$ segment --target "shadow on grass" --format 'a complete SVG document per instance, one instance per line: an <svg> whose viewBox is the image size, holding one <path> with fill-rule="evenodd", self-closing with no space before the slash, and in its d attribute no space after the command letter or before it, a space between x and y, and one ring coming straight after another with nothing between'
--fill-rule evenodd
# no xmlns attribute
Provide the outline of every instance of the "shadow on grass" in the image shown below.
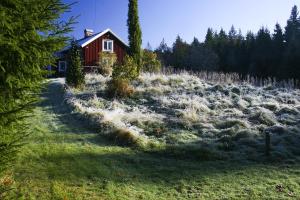
<svg viewBox="0 0 300 200"><path fill-rule="evenodd" d="M107 152L87 152L57 153L45 155L39 158L36 162L42 162L45 167L47 165L46 172L50 180L57 181L67 181L79 183L89 181L94 182L109 181L117 183L143 183L161 185L170 187L181 181L187 182L204 181L208 178L234 179L240 177L256 176L255 178L265 181L265 178L273 178L273 172L285 174L288 170L292 170L292 173L300 173L299 169L299 165L285 165L273 163L236 162L218 161L208 161L204 162L188 160L179 160L160 157L135 151L127 152Z"/></svg>
<svg viewBox="0 0 300 200"><path fill-rule="evenodd" d="M71 134L95 134L95 136L89 139L88 142L101 145L112 145L112 143L107 139L103 137L99 134L100 130L98 130L86 120L83 119L78 113L72 112L71 108L64 102L64 89L62 84L63 80L61 79L52 79L42 92L41 99L43 99L39 102L38 106L42 107L45 112L55 115L54 120L57 120L60 125L59 132L66 134L70 133Z"/></svg>

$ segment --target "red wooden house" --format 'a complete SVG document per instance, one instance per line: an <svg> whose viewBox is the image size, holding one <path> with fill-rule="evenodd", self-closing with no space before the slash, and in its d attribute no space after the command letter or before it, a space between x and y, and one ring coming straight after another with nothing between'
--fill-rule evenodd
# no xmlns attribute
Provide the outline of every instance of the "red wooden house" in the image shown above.
<svg viewBox="0 0 300 200"><path fill-rule="evenodd" d="M121 62L126 54L128 46L125 42L109 29L107 29L101 32L94 34L93 31L94 30L86 29L84 31L84 38L77 40L77 45L81 48L82 52L83 67L85 72L90 72L98 66L99 58L99 53L102 52L115 53L118 62ZM58 61L57 68L57 72L56 70L58 76L64 76L68 65L67 61L66 56L70 47L70 45L61 51L57 53Z"/></svg>

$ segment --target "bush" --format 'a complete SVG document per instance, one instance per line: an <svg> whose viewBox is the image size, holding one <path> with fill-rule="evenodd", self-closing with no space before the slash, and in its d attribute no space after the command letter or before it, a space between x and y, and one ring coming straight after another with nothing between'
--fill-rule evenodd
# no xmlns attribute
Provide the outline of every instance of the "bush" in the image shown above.
<svg viewBox="0 0 300 200"><path fill-rule="evenodd" d="M66 80L67 84L69 84L69 85L77 88L82 86L84 83L84 77L81 58L81 53L74 39L71 43L71 48L69 52L68 58L68 62L69 66L67 67Z"/></svg>
<svg viewBox="0 0 300 200"><path fill-rule="evenodd" d="M113 67L117 60L117 57L115 53L104 52L100 52L99 55L99 64L98 62L100 73L105 76L111 76L113 71Z"/></svg>
<svg viewBox="0 0 300 200"><path fill-rule="evenodd" d="M145 72L153 72L151 73L159 72L161 69L161 63L157 58L157 54L154 52L148 51L150 50L146 50L143 52L142 63L142 71Z"/></svg>
<svg viewBox="0 0 300 200"><path fill-rule="evenodd" d="M124 79L112 79L108 84L107 92L109 97L118 97L123 98L128 97L132 95L134 91L132 87L130 85L128 80Z"/></svg>
<svg viewBox="0 0 300 200"><path fill-rule="evenodd" d="M115 64L113 68L112 79L108 84L107 90L108 96L113 97L118 97L122 98L127 97L132 95L134 90L133 89L130 85L130 82L138 77L138 66L134 59L133 58L129 56L125 56L124 60L122 64Z"/></svg>
<svg viewBox="0 0 300 200"><path fill-rule="evenodd" d="M113 69L112 78L115 79L121 79L130 81L136 79L138 76L138 66L134 59L131 57L127 55L126 55L122 63L121 64L119 63L115 65L114 65Z"/></svg>

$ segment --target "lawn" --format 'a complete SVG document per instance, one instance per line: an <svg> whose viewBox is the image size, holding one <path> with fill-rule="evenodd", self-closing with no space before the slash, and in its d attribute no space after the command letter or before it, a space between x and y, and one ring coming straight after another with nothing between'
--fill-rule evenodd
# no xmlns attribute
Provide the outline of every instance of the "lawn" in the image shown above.
<svg viewBox="0 0 300 200"><path fill-rule="evenodd" d="M154 153L149 153L130 147L116 145L114 141L109 140L104 137L95 129L78 117L77 113L71 112L64 102L63 90L58 80L52 80L49 84L48 89L43 92L42 101L35 110L35 116L29 120L32 124L30 137L20 153L16 165L12 168L10 173L14 181L14 188L6 199L60 199L65 200L82 199L86 200L91 199L195 199L300 199L300 164L295 161L270 162L265 160L259 162L246 160L236 161L225 160L203 161L191 158L185 159Z"/></svg>

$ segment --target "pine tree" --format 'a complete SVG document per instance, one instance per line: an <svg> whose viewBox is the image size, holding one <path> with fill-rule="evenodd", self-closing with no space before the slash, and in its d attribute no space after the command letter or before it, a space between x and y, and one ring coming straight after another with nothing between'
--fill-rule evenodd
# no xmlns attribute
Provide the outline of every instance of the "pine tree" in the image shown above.
<svg viewBox="0 0 300 200"><path fill-rule="evenodd" d="M180 36L177 36L175 43L173 44L172 59L172 65L176 68L186 69L189 68L187 60L188 52L189 45L185 42L184 42Z"/></svg>
<svg viewBox="0 0 300 200"><path fill-rule="evenodd" d="M229 68L226 61L227 57L228 41L228 37L226 33L222 27L219 33L216 38L217 42L216 47L216 53L218 54L219 58L219 68L221 71L226 72L230 69Z"/></svg>
<svg viewBox="0 0 300 200"><path fill-rule="evenodd" d="M166 44L165 39L163 39L160 44L158 48L155 51L157 55L159 60L160 60L162 65L164 66L168 66L171 65L171 48Z"/></svg>
<svg viewBox="0 0 300 200"><path fill-rule="evenodd" d="M166 43L164 37L160 44L158 48L157 47L156 51L159 52L163 53L170 50L167 44Z"/></svg>
<svg viewBox="0 0 300 200"><path fill-rule="evenodd" d="M80 49L79 49L75 40L74 39L71 43L71 49L69 50L68 63L66 75L66 81L70 86L77 87L77 88L82 86L84 83L84 76L83 71L81 58L81 54Z"/></svg>
<svg viewBox="0 0 300 200"><path fill-rule="evenodd" d="M149 51L153 51L151 44L148 42L146 48L145 49Z"/></svg>
<svg viewBox="0 0 300 200"><path fill-rule="evenodd" d="M286 46L284 54L284 64L286 67L284 71L285 77L286 78L295 78L300 79L300 62L299 58L300 52L300 20L298 17L299 14L297 6L294 6L292 9L290 18L287 22L287 26L285 28L285 32L284 37L285 35Z"/></svg>
<svg viewBox="0 0 300 200"><path fill-rule="evenodd" d="M229 37L230 42L234 42L237 38L237 32L234 26L232 25L230 30L228 34L228 39Z"/></svg>
<svg viewBox="0 0 300 200"><path fill-rule="evenodd" d="M1 0L0 3L0 63L0 176L3 175L4 170L10 165L15 158L20 145L28 133L28 124L24 121L30 114L34 105L38 99L37 95L41 87L42 82L46 73L43 69L43 66L54 65L55 61L54 52L59 50L64 46L67 39L64 35L71 30L70 26L73 20L64 22L58 20L61 14L70 8L59 0L31 0L21 1Z"/></svg>
<svg viewBox="0 0 300 200"><path fill-rule="evenodd" d="M258 32L256 37L255 46L255 51L253 54L253 63L255 63L250 71L250 73L264 77L270 76L274 72L271 65L272 56L272 52L269 50L272 49L272 41L271 37L270 32L267 28L262 27Z"/></svg>
<svg viewBox="0 0 300 200"><path fill-rule="evenodd" d="M298 10L297 6L294 6L292 9L290 17L288 21L287 22L287 26L285 28L285 39L287 43L290 43L295 41L297 36L299 35L300 29L300 22L298 18L299 13Z"/></svg>
<svg viewBox="0 0 300 200"><path fill-rule="evenodd" d="M127 22L128 30L129 50L129 55L132 56L137 63L138 65L138 72L140 72L141 64L142 52L141 48L142 42L142 34L139 22L138 9L138 0L129 0L128 11L128 18Z"/></svg>
<svg viewBox="0 0 300 200"><path fill-rule="evenodd" d="M218 56L213 52L212 48L208 47L204 44L201 44L197 38L194 38L193 42L189 45L188 55L188 59L187 63L191 70L198 71L204 70L207 71L217 71L218 69Z"/></svg>
<svg viewBox="0 0 300 200"><path fill-rule="evenodd" d="M273 41L278 44L282 46L283 46L284 40L284 36L283 31L280 25L281 24L276 23L273 36Z"/></svg>
<svg viewBox="0 0 300 200"><path fill-rule="evenodd" d="M282 78L282 74L283 75L285 70L282 62L283 62L284 43L284 36L283 31L280 25L277 23L275 26L274 33L272 37L273 45L273 55L272 64L274 72L273 75L279 78Z"/></svg>
<svg viewBox="0 0 300 200"><path fill-rule="evenodd" d="M208 46L212 47L213 45L214 40L214 36L213 29L212 28L208 28L207 33L205 37L205 44Z"/></svg>

